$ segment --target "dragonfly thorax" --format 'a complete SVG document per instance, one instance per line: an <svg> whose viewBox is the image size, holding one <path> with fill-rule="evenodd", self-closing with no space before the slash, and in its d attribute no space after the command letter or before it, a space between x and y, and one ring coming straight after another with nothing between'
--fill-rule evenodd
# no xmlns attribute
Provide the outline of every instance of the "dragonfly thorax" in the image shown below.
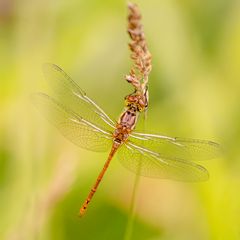
<svg viewBox="0 0 240 240"><path fill-rule="evenodd" d="M133 130L136 124L139 113L136 106L132 106L128 108L126 108L126 109L122 114L120 117L119 122L119 124L123 126L124 127L125 127L131 131Z"/></svg>
<svg viewBox="0 0 240 240"><path fill-rule="evenodd" d="M114 141L121 143L125 142L127 139L129 135L135 127L138 117L139 113L136 107L132 106L133 107L126 108L123 113L122 113L116 126L116 128L113 134Z"/></svg>
<svg viewBox="0 0 240 240"><path fill-rule="evenodd" d="M127 127L123 126L120 124L118 124L113 134L114 142L119 144L119 145L125 142L128 138L130 132L131 132Z"/></svg>

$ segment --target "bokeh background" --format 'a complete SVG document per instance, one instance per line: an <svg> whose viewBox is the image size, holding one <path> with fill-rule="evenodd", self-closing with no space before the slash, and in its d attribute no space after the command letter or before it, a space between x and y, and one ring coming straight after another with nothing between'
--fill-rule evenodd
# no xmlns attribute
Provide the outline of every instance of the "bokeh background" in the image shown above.
<svg viewBox="0 0 240 240"><path fill-rule="evenodd" d="M99 154L80 149L61 136L36 110L28 99L32 92L48 90L41 69L42 63L51 62L63 67L84 90L108 113L117 120L123 106L123 97L133 91L123 78L131 66L127 44L129 40L126 30L126 2L118 0L111 1L89 0L54 1L0 0L0 202L0 239L12 240L89 239L126 239L126 228L129 217L129 211L135 176L124 168L114 159L85 217L80 220L77 216L78 211L106 159L107 153ZM209 1L173 0L135 0L142 12L146 36L149 48L153 56L153 68L150 78L150 105L146 124L146 128L166 135L208 139L221 143L225 151L223 158L202 163L210 172L210 180L203 183L189 184L177 183L172 181L141 178L136 201L136 216L132 230L132 239L172 240L205 239L240 239L240 64L240 0L213 0Z"/></svg>

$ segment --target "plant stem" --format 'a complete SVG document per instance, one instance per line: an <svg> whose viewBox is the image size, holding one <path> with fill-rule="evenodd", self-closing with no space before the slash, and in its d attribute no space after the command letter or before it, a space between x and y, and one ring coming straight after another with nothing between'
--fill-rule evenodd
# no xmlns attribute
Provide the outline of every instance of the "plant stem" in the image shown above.
<svg viewBox="0 0 240 240"><path fill-rule="evenodd" d="M139 187L140 182L140 178L141 162L142 162L140 158L140 163L138 167L137 173L135 177L133 188L133 190L131 198L130 208L128 218L126 229L124 237L124 240L131 240L131 239L133 232L133 228L135 217L137 205L136 204L137 195ZM144 113L143 124L143 129L145 132L145 121L147 113L147 112Z"/></svg>

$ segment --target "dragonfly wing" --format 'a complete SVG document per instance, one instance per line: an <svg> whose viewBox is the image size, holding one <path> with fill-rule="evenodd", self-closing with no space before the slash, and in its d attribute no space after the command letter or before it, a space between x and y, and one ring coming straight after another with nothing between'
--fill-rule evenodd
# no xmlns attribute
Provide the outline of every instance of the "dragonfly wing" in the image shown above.
<svg viewBox="0 0 240 240"><path fill-rule="evenodd" d="M94 123L109 129L113 129L115 124L113 120L91 99L87 95L61 68L53 64L47 63L43 65L43 71L46 79L48 83L52 89L54 98L58 100L62 105L66 106L79 115L85 119L90 121Z"/></svg>
<svg viewBox="0 0 240 240"><path fill-rule="evenodd" d="M148 177L157 178L164 178L176 180L181 181L193 182L200 181L206 181L209 177L208 171L203 167L193 162L187 161L182 160L182 159L166 157L162 156L158 153L152 151L144 147L134 144L129 141L120 148L117 153L121 163L125 167L131 171L137 174Z"/></svg>
<svg viewBox="0 0 240 240"><path fill-rule="evenodd" d="M75 113L54 99L47 95L42 93L37 93L32 96L32 100L35 105L47 118L52 124L56 126L65 137L78 146L88 150L100 152L101 151L107 151L111 146L112 142L112 138L111 133L86 120Z"/></svg>
<svg viewBox="0 0 240 240"><path fill-rule="evenodd" d="M192 139L183 138L177 137L169 137L156 134L149 134L134 132L130 138L135 144L142 145L151 150L162 154L169 157L175 157L183 159L190 161L197 161L213 159L219 157L221 154L221 150L220 145L214 142L206 140Z"/></svg>

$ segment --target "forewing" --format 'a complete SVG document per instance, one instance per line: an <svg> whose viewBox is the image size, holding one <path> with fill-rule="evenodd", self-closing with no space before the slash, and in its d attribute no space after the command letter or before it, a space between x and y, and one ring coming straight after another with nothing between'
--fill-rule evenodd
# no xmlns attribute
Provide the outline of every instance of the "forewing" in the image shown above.
<svg viewBox="0 0 240 240"><path fill-rule="evenodd" d="M113 129L115 124L111 119L93 100L89 98L86 94L62 69L56 65L48 63L43 65L43 71L46 79L52 90L53 97L64 106L71 109L74 112L83 118L95 124L99 125L108 129Z"/></svg>
<svg viewBox="0 0 240 240"><path fill-rule="evenodd" d="M154 178L164 178L176 180L181 181L193 182L200 181L206 181L209 177L208 171L203 167L193 162L185 161L181 159L175 158L165 157L146 148L134 144L129 142L122 146L118 151L118 156L122 165L131 171L142 176Z"/></svg>
<svg viewBox="0 0 240 240"><path fill-rule="evenodd" d="M110 150L109 149L112 143L111 133L88 121L79 116L71 110L60 103L54 99L47 95L42 93L37 93L32 96L32 100L34 104L46 117L52 124L56 126L65 137L78 146L82 148L97 152Z"/></svg>
<svg viewBox="0 0 240 240"><path fill-rule="evenodd" d="M177 137L169 137L156 134L150 134L140 133L134 132L136 133L131 134L130 140L137 145L141 145L153 151L168 157L179 158L190 161L198 161L211 159L219 157L221 153L220 145L214 142L206 140L192 139L183 138Z"/></svg>

